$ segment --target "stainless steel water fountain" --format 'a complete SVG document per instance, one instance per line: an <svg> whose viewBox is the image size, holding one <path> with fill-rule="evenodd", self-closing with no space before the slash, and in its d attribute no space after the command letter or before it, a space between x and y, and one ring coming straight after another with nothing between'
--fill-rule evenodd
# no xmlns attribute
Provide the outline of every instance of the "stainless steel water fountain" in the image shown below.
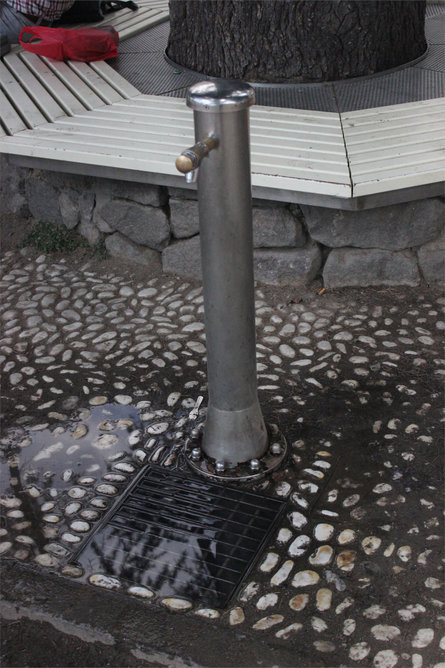
<svg viewBox="0 0 445 668"><path fill-rule="evenodd" d="M186 446L186 456L191 466L200 473L217 479L235 480L261 477L281 464L286 454L286 441L276 428L266 427L258 399L256 369L252 223L249 134L249 108L254 102L254 89L242 82L218 80L196 84L188 90L187 104L194 112L196 145L182 152L175 165L190 183L197 180L206 334L209 403L204 429L195 431L196 439Z"/></svg>

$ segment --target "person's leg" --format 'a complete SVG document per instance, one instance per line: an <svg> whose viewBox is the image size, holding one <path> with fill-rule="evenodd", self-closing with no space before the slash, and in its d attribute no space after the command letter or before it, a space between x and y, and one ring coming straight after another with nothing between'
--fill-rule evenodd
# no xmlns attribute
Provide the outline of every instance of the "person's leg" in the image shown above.
<svg viewBox="0 0 445 668"><path fill-rule="evenodd" d="M4 2L0 2L0 28L1 50L1 55L8 52L10 49L10 44L18 43L21 30L26 26L35 25L23 15L17 12Z"/></svg>

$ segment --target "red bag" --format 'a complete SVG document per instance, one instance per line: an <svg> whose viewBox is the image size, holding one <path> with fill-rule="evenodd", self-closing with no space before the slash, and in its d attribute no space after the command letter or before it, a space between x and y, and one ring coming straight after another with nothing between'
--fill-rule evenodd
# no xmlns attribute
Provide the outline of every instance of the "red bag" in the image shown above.
<svg viewBox="0 0 445 668"><path fill-rule="evenodd" d="M19 37L20 43L25 50L44 56L58 60L74 60L86 62L109 59L117 56L119 39L118 33L113 27L109 26L80 28L75 29L42 27L40 26L23 28Z"/></svg>

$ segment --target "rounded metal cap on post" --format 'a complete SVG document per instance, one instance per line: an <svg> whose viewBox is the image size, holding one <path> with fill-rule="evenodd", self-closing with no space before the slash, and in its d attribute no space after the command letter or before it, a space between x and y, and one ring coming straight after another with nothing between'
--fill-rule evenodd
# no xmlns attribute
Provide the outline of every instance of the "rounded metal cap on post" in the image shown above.
<svg viewBox="0 0 445 668"><path fill-rule="evenodd" d="M255 103L255 94L253 88L244 82L220 79L216 81L206 81L198 83L189 88L186 100L188 106L194 110L203 112L222 113L236 111L247 108Z"/></svg>

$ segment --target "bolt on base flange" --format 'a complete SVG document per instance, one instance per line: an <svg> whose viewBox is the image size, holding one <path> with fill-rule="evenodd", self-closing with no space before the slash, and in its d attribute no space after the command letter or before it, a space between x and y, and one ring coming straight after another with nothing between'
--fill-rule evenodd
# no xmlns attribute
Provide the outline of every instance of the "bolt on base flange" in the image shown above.
<svg viewBox="0 0 445 668"><path fill-rule="evenodd" d="M207 457L200 447L202 435L202 430L196 430L195 434L185 443L184 452L186 460L191 469L200 475L218 482L241 482L259 480L280 467L286 458L288 451L287 441L276 425L266 425L269 436L269 446L265 454L260 458L251 460L228 469L223 461L217 461Z"/></svg>

